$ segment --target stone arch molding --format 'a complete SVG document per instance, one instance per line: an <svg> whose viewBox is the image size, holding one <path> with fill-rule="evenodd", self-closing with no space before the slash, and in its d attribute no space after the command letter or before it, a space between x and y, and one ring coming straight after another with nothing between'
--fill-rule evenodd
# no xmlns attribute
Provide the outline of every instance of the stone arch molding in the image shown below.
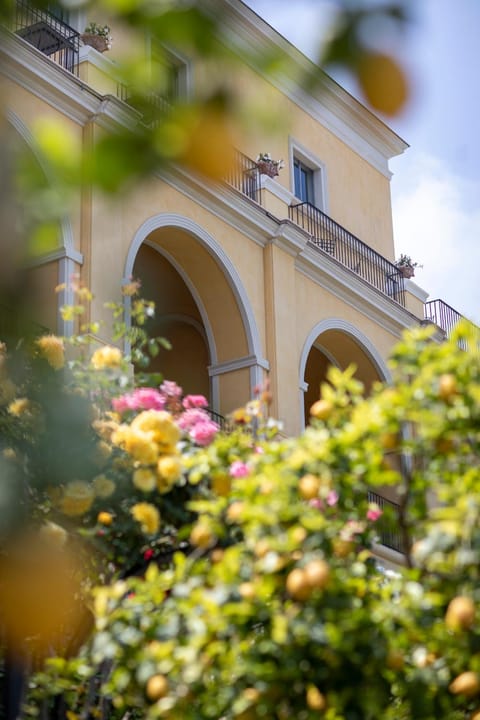
<svg viewBox="0 0 480 720"><path fill-rule="evenodd" d="M47 180L51 177L49 169L37 148L34 137L29 129L19 117L16 113L7 108L6 114L7 120L10 124L19 134L34 156L42 170ZM75 248L72 228L69 217L65 216L60 219L61 229L62 243L64 250L62 255L80 264L83 264L83 257Z"/></svg>
<svg viewBox="0 0 480 720"><path fill-rule="evenodd" d="M317 338L323 333L329 330L339 330L351 336L358 344L372 362L382 379L387 382L391 382L391 373L386 363L371 340L355 326L347 321L339 318L330 318L321 321L314 326L308 335L306 339L301 353L299 371L300 406L301 410L300 417L303 418L303 404L304 400L303 395L307 388L304 380L306 365L309 353Z"/></svg>
<svg viewBox="0 0 480 720"><path fill-rule="evenodd" d="M240 277L236 269L228 256L216 240L202 227L190 218L174 213L161 213L147 219L137 230L130 245L127 255L124 270L124 277L127 282L132 276L136 256L142 244L147 241L150 234L156 230L166 227L173 227L184 230L195 237L220 266L236 300L247 338L248 356L232 363L232 370L235 364L239 367L250 367L250 375L251 389L262 381L262 370L269 369L268 362L263 358L259 334L252 307ZM206 329L210 347L212 362L216 362L215 344L206 312L197 293L182 270L181 275L186 282L196 301ZM181 270L177 263L173 263L177 271ZM216 369L211 370L211 374L216 374ZM160 250L163 255L168 256L164 251ZM174 260L169 257L169 261Z"/></svg>

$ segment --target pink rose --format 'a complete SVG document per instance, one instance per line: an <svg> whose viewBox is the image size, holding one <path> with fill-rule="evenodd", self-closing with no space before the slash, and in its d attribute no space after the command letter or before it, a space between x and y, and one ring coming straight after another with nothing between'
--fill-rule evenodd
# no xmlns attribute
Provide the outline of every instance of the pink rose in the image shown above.
<svg viewBox="0 0 480 720"><path fill-rule="evenodd" d="M208 402L206 398L202 395L188 395L183 399L182 404L185 409L200 408L204 408L208 406Z"/></svg>
<svg viewBox="0 0 480 720"><path fill-rule="evenodd" d="M384 512L377 506L374 505L369 507L367 511L366 516L368 520L374 522L380 518Z"/></svg>
<svg viewBox="0 0 480 720"><path fill-rule="evenodd" d="M237 460L232 463L230 467L229 472L230 476L236 478L240 478L245 477L249 475L250 471L248 467L244 462Z"/></svg>
<svg viewBox="0 0 480 720"><path fill-rule="evenodd" d="M209 419L208 421L200 422L190 429L189 434L192 440L197 444L201 446L207 446L212 442L219 429L218 425Z"/></svg>
<svg viewBox="0 0 480 720"><path fill-rule="evenodd" d="M331 490L328 494L326 500L327 505L331 506L335 506L337 504L339 497L338 493L334 490Z"/></svg>

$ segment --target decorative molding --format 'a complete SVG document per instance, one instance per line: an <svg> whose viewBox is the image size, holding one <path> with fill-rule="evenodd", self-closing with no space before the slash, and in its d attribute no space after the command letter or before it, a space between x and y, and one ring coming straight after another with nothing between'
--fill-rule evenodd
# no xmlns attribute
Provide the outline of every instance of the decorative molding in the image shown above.
<svg viewBox="0 0 480 720"><path fill-rule="evenodd" d="M77 77L57 64L47 56L18 36L0 27L0 65L2 74L57 110L70 119L82 125L93 119L101 126L114 130L120 126L129 127L135 126L141 117L139 113L112 95L101 95Z"/></svg>
<svg viewBox="0 0 480 720"><path fill-rule="evenodd" d="M121 75L120 70L116 63L103 53L99 52L89 45L84 44L80 46L79 53L79 63L86 62L91 64L102 72L106 74L111 78L119 82L121 81Z"/></svg>
<svg viewBox="0 0 480 720"><path fill-rule="evenodd" d="M409 293L413 295L417 298L423 303L425 303L429 297L429 293L419 286L414 282L410 279L405 279L405 288Z"/></svg>
<svg viewBox="0 0 480 720"><path fill-rule="evenodd" d="M387 296L327 254L321 253L309 245L296 259L296 266L297 270L347 304L364 315L396 337L400 338L402 331L420 322L419 318Z"/></svg>
<svg viewBox="0 0 480 720"><path fill-rule="evenodd" d="M270 368L268 361L264 359L259 359L254 355L250 355L244 357L211 365L207 368L210 376L215 376L237 371L246 368L259 367L268 372Z"/></svg>
<svg viewBox="0 0 480 720"><path fill-rule="evenodd" d="M283 202L288 206L297 201L296 197L290 190L286 188L274 179L262 174L260 177L260 185L261 189L265 189Z"/></svg>

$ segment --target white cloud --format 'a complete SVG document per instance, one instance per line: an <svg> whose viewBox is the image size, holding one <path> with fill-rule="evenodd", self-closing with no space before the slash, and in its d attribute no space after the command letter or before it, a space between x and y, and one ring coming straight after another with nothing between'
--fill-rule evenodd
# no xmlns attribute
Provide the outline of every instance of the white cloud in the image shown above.
<svg viewBox="0 0 480 720"><path fill-rule="evenodd" d="M396 254L406 253L425 267L416 271L415 281L430 293L430 299L440 298L468 317L480 323L480 286L479 279L480 257L480 210L474 203L476 198L480 197L480 182L473 183L452 174L439 160L419 153L408 166L405 173L392 181L392 198Z"/></svg>

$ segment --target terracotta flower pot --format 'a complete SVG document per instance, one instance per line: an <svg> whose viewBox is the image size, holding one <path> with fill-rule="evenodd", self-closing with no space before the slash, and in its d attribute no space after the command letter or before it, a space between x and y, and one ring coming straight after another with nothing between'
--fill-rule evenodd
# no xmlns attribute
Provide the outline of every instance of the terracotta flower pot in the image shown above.
<svg viewBox="0 0 480 720"><path fill-rule="evenodd" d="M409 279L415 276L415 268L409 265L400 265L402 266L397 266L397 268L400 274L405 278Z"/></svg>
<svg viewBox="0 0 480 720"><path fill-rule="evenodd" d="M102 53L110 49L110 44L107 38L97 34L89 33L83 33L81 36L82 41L87 45L91 46L98 51Z"/></svg>
<svg viewBox="0 0 480 720"><path fill-rule="evenodd" d="M257 162L257 167L260 173L264 174L272 178L279 175L278 167L278 163L274 161L261 160Z"/></svg>

